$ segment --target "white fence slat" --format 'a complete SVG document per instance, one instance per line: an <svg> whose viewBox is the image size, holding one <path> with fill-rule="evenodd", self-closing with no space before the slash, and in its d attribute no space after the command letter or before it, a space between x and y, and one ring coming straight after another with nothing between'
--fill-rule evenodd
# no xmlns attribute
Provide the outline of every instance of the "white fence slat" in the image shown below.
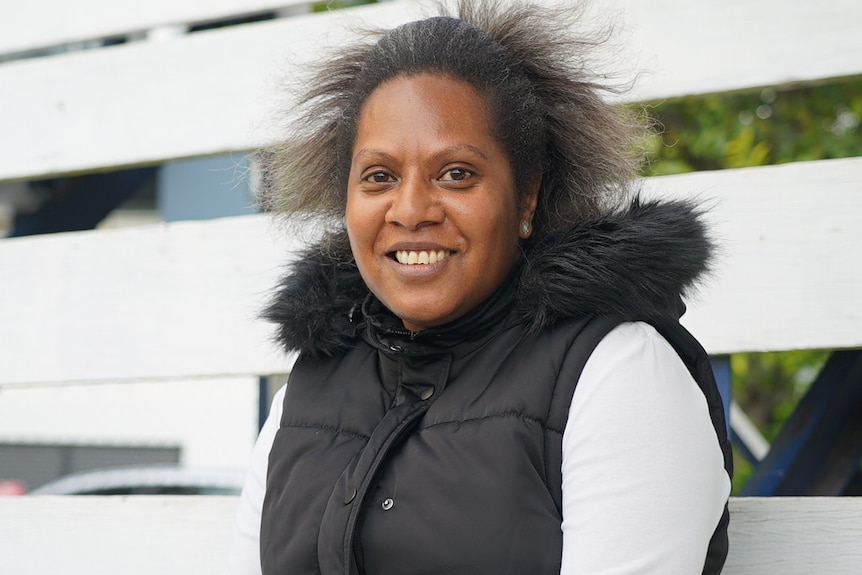
<svg viewBox="0 0 862 575"><path fill-rule="evenodd" d="M271 327L256 318L288 257L290 242L275 240L273 227L261 218L250 216L203 222L185 222L168 225L8 239L0 242L0 273L3 277L0 304L0 384L209 377L286 372L288 363L270 342Z"/></svg>
<svg viewBox="0 0 862 575"><path fill-rule="evenodd" d="M16 135L0 139L0 181L156 162L253 148L282 134L277 132L274 109L288 104L278 87L282 78L291 78L328 45L338 41L357 19L391 26L423 15L420 6L405 1L270 21L194 34L161 42L139 43L46 58L8 62L0 66L0 133ZM825 0L818 5L772 0L753 3L743 0L693 4L678 0L644 3L633 0L602 0L619 3L621 16L632 37L625 44L625 62L652 70L628 98L649 99L862 74L862 38L854 24L862 19L862 3L851 0Z"/></svg>
<svg viewBox="0 0 862 575"><path fill-rule="evenodd" d="M18 575L43 575L50 573L69 575L117 574L130 575L188 575L218 575L224 569L238 498L229 496L147 496L44 496L0 498L0 572Z"/></svg>
<svg viewBox="0 0 862 575"><path fill-rule="evenodd" d="M122 35L164 26L205 22L259 13L294 5L309 4L311 0L150 0L143 2L132 0L76 0L72 2L61 0L29 0L25 2L8 1L0 5L0 54L21 52L69 43Z"/></svg>
<svg viewBox="0 0 862 575"><path fill-rule="evenodd" d="M392 4L323 14L305 15L177 37L163 42L129 44L32 60L13 61L0 65L0 133L15 134L15 138L0 138L0 180L155 162L172 159L218 154L253 148L272 136L277 101L282 100L280 84L300 69L300 63L329 42L333 34L342 31L334 22L354 18L356 13L370 11L387 21L407 15L400 4Z"/></svg>
<svg viewBox="0 0 862 575"><path fill-rule="evenodd" d="M128 575L193 573L202 575L219 573L225 562L237 498L216 496L181 496L83 497L0 497L0 571L17 575L122 573ZM809 575L813 573L835 575L857 574L862 563L862 548L857 541L862 528L862 499L849 497L730 498L730 551L723 573L730 575Z"/></svg>
<svg viewBox="0 0 862 575"><path fill-rule="evenodd" d="M859 535L862 531L862 499L854 497L766 497L762 498L731 498L730 505L731 519L729 531L730 551L723 575L810 575L814 573L833 575L857 575L862 569L862 548L859 544Z"/></svg>
<svg viewBox="0 0 862 575"><path fill-rule="evenodd" d="M208 222L188 222L150 227L12 239L0 242L1 275L0 326L15 326L0 330L0 385L278 373L284 372L288 363L269 342L272 327L254 319L288 258L291 242L279 239L266 216L246 216ZM715 198L710 218L716 227L723 253L713 278L690 303L684 321L712 354L744 351L862 347L862 269L856 264L862 233L857 221L862 209L862 158L701 173L645 180L646 192L671 197Z"/></svg>
<svg viewBox="0 0 862 575"><path fill-rule="evenodd" d="M644 186L665 196L715 198L715 206L710 215L721 249L713 277L691 302L683 321L712 353L752 351L862 347L862 267L858 266L862 232L858 223L862 208L862 158L788 164L737 170L724 170L648 179Z"/></svg>
<svg viewBox="0 0 862 575"><path fill-rule="evenodd" d="M805 81L862 75L862 38L858 24L862 16L862 4L856 0L824 0L818 3L777 0L727 0L719 2L688 2L684 0L616 0L623 9L625 25L633 30L626 50L646 71L634 93L640 99L659 99L705 93L715 93L754 87L786 85Z"/></svg>
<svg viewBox="0 0 862 575"><path fill-rule="evenodd" d="M768 453L770 445L742 408L736 402L731 399L729 417L732 432L746 447L758 462L764 459Z"/></svg>

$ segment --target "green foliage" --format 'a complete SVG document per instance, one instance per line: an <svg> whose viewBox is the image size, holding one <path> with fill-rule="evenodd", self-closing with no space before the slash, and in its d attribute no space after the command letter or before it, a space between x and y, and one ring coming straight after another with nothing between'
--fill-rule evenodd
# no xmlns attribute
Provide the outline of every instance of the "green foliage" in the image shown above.
<svg viewBox="0 0 862 575"><path fill-rule="evenodd" d="M816 377L829 355L827 351L795 351L778 353L736 354L731 357L731 368L733 376L732 389L733 396L740 405L745 406L747 415L758 424L758 428L768 441L773 441L784 422L791 414L797 402L807 390Z"/></svg>
<svg viewBox="0 0 862 575"><path fill-rule="evenodd" d="M651 105L648 110L655 119L653 134L646 140L647 165L644 175L665 175L685 172L776 164L788 162L862 156L862 141L860 123L862 116L862 77L829 84L776 91L769 88L758 92L697 97ZM772 441L829 356L826 351L796 351L780 353L736 354L731 359L733 395L767 440ZM732 491L737 494L752 472L751 466L735 453L736 472Z"/></svg>
<svg viewBox="0 0 862 575"><path fill-rule="evenodd" d="M326 12L326 11L352 7L357 6L377 3L378 0L323 0L312 5L312 12Z"/></svg>
<svg viewBox="0 0 862 575"><path fill-rule="evenodd" d="M648 165L644 175L663 175L693 171L766 165L789 162L858 156L862 155L862 130L859 126L862 115L862 77L837 83L785 90L764 89L756 93L713 95L649 105L649 110L656 121L653 134L646 143Z"/></svg>
<svg viewBox="0 0 862 575"><path fill-rule="evenodd" d="M739 494L741 490L752 474L754 469L753 465L734 447L733 449L734 475L732 479L731 494L735 495Z"/></svg>

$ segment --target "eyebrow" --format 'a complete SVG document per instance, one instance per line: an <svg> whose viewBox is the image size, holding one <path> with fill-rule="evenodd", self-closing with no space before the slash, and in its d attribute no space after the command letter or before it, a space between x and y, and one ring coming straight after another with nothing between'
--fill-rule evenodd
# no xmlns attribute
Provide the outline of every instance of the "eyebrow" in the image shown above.
<svg viewBox="0 0 862 575"><path fill-rule="evenodd" d="M440 151L439 155L444 155L448 153L466 151L470 151L481 157L482 159L487 160L487 155L479 148L475 146L468 144L462 144L464 145L451 146L444 149Z"/></svg>
<svg viewBox="0 0 862 575"><path fill-rule="evenodd" d="M474 153L484 160L488 159L487 155L478 147L468 144L449 146L444 148L434 155L438 157L466 151ZM381 158L385 160L394 160L393 156L382 150L371 148L363 148L356 152L353 157L353 162L367 157L376 158Z"/></svg>
<svg viewBox="0 0 862 575"><path fill-rule="evenodd" d="M355 162L366 157L369 157L374 159L381 158L388 160L392 160L393 159L391 155L381 150L370 148L363 148L355 153L353 156L352 161Z"/></svg>

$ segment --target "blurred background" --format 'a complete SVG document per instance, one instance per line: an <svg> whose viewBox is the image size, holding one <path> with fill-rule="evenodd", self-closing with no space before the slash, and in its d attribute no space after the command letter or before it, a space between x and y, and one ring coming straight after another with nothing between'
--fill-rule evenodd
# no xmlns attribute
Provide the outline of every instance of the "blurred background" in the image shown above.
<svg viewBox="0 0 862 575"><path fill-rule="evenodd" d="M256 433L273 392L284 380L273 377L220 378L185 381L106 382L84 385L36 385L0 387L0 492L20 495L73 473L132 466L214 470L212 477L195 476L201 485L218 481L217 474L245 469ZM859 77L812 84L624 104L650 116L651 133L644 141L644 177L862 155L862 81ZM168 161L140 161L107 169L78 168L35 179L0 173L0 236L12 238L95 229L123 228L256 214L251 190L255 164L245 152L216 153L216 149L200 156ZM730 358L733 396L768 442L772 440L829 357L829 351L797 351L777 353L738 353ZM25 50L8 49L0 55L0 65L13 77L17 67L30 59L59 55L73 58L76 53L149 41L167 43L174 37L230 29L242 30L243 25L375 2L258 2L263 8L225 19L212 18L201 22ZM752 471L745 453L737 453L734 492L738 492ZM236 89L235 64L225 55L225 74L216 89ZM230 122L231 109L211 114L211 122ZM7 141L24 135L6 130L0 137ZM116 481L145 481L141 475ZM182 484L182 477L163 480Z"/></svg>

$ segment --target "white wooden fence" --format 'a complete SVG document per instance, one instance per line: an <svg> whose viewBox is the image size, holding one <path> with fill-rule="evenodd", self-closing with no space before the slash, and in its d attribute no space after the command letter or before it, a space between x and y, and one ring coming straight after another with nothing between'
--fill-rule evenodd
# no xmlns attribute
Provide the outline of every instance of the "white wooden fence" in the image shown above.
<svg viewBox="0 0 862 575"><path fill-rule="evenodd" d="M269 126L276 104L285 104L278 83L339 38L354 19L397 24L422 14L421 5L402 1L324 14L302 15L185 35L168 35L147 30L181 30L192 24L268 11L291 14L298 2L255 0L177 0L148 2L35 0L0 4L0 56L130 34L144 39L117 46L0 61L0 183L247 150L278 136ZM16 387L284 373L290 363L269 344L269 328L254 318L293 244L259 215L232 219L0 240L0 389ZM685 321L711 353L862 347L862 230L862 158L653 178L644 183L650 195L714 197L713 221L724 244L723 258L713 280L690 304ZM687 2L683 0L595 0L599 11L623 22L622 32L632 66L648 69L630 98L649 99L787 85L862 74L862 4L855 0ZM217 573L222 563L235 501L230 498L0 498L0 573ZM862 573L862 507L856 499L733 499L730 553L726 573Z"/></svg>
<svg viewBox="0 0 862 575"><path fill-rule="evenodd" d="M180 574L218 574L223 567L225 551L229 543L236 498L220 496L104 496L70 497L43 496L36 498L10 498L0 501L0 565L5 573L17 575L43 575L54 572L68 575L121 574L125 575ZM862 531L862 499L809 497L805 498L731 498L730 554L723 573L745 575L801 575L858 574L860 564L859 535Z"/></svg>

